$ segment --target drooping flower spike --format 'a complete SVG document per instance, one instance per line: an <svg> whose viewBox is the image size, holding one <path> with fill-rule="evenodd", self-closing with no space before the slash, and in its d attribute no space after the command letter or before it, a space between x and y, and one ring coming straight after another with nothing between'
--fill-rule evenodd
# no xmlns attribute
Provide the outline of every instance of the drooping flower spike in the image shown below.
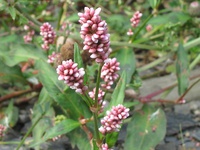
<svg viewBox="0 0 200 150"><path fill-rule="evenodd" d="M87 50L91 55L89 56L94 59L98 63L100 63L107 59L111 51L110 46L110 42L109 38L110 36L107 31L107 23L103 20L101 18L99 14L100 14L101 8L97 8L97 9L85 7L84 12L85 13L78 13L79 17L80 17L79 21L82 26L81 27L81 32L80 30L81 37L84 41L83 42L84 45L83 50Z"/></svg>

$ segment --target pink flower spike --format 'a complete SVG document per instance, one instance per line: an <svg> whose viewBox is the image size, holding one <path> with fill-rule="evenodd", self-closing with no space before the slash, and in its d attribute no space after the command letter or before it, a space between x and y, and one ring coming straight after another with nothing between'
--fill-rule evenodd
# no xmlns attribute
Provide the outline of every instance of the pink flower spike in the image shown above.
<svg viewBox="0 0 200 150"><path fill-rule="evenodd" d="M91 55L91 58L96 59L94 60L98 63L102 63L105 59L107 59L110 53L110 41L109 36L110 36L107 32L107 25L105 21L100 18L102 17L99 16L101 9L102 8L97 8L97 9L85 7L84 9L84 13L78 13L79 18L80 16L79 22L82 24L80 33L81 37L84 41L83 40L84 47L83 49L88 51Z"/></svg>
<svg viewBox="0 0 200 150"><path fill-rule="evenodd" d="M87 90L87 86L84 86L83 83L83 79L85 72L83 68L78 69L78 64L73 62L71 59L70 60L64 61L63 61L61 65L58 66L56 70L58 75L58 80L64 80L64 81L71 89L75 89L76 92L82 94Z"/></svg>
<svg viewBox="0 0 200 150"><path fill-rule="evenodd" d="M110 59L112 58L109 58L105 60L105 63L102 68L101 73L101 77L104 81L106 83L101 85L103 88L110 89L112 84L114 83L114 81L120 76L117 73L117 71L121 70L120 69L119 65L120 65L119 61L118 63L116 58Z"/></svg>
<svg viewBox="0 0 200 150"><path fill-rule="evenodd" d="M127 33L128 36L130 36L134 34L132 30L130 28Z"/></svg>
<svg viewBox="0 0 200 150"><path fill-rule="evenodd" d="M101 123L102 125L99 129L99 130L102 134L111 133L109 132L119 131L120 128L123 120L127 118L129 115L129 108L124 107L124 106L120 104L116 106L113 106L111 110L106 112L106 116L102 119L101 118Z"/></svg>
<svg viewBox="0 0 200 150"><path fill-rule="evenodd" d="M55 31L54 31L52 26L47 22L43 24L40 28L40 35L43 36L43 43L45 44L42 44L42 48L45 50L49 50L49 44L53 44L55 39L56 35Z"/></svg>
<svg viewBox="0 0 200 150"><path fill-rule="evenodd" d="M54 52L52 52L52 55L49 55L48 58L47 62L51 64L53 64L57 56L58 55Z"/></svg>
<svg viewBox="0 0 200 150"><path fill-rule="evenodd" d="M135 28L136 27L137 27L140 22L141 16L142 18L142 12L141 14L138 10L137 12L135 12L130 20L131 24L131 26Z"/></svg>

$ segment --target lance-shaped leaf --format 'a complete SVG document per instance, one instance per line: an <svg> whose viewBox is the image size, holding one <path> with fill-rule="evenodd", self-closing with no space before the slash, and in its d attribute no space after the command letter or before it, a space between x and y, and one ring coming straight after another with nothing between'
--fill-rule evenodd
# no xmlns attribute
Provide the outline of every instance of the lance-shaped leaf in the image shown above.
<svg viewBox="0 0 200 150"><path fill-rule="evenodd" d="M64 134L65 134L80 126L80 122L72 120L73 119L66 119L57 124L53 127L48 130L45 134L43 138L45 140L50 139L57 136Z"/></svg>
<svg viewBox="0 0 200 150"><path fill-rule="evenodd" d="M79 115L85 115L86 112L88 112L88 108L86 107L84 107L85 110L82 109L85 104L84 102L76 92L75 94L75 91L68 88L65 92L64 90L66 87L66 83L65 85L63 81L59 81L58 78L58 76L56 72L56 69L52 68L48 63L42 60L37 60L35 66L37 70L38 68L39 74L39 78L41 82L45 88L48 92L51 97L68 113L70 117L76 120L77 119L81 116Z"/></svg>
<svg viewBox="0 0 200 150"><path fill-rule="evenodd" d="M74 46L74 62L78 64L78 68L83 68L84 67L82 58L79 47L77 43L75 43ZM87 76L87 72L85 72L84 79L84 84L87 83L88 77Z"/></svg>
<svg viewBox="0 0 200 150"><path fill-rule="evenodd" d="M21 73L21 68L18 66L10 67L6 65L0 60L0 83L5 82L16 82L27 83L26 79L23 76L22 71Z"/></svg>
<svg viewBox="0 0 200 150"><path fill-rule="evenodd" d="M41 58L43 59L47 59L43 52L41 50L36 47L25 44L11 44L7 47L4 46L0 47L0 59L7 65L12 67L21 62L26 61L30 59L32 59L37 60Z"/></svg>
<svg viewBox="0 0 200 150"><path fill-rule="evenodd" d="M125 95L126 79L126 75L127 75L125 71L124 71L121 76L117 84L111 97L111 101L108 109L109 109L113 106L115 106L119 104L123 104L124 99Z"/></svg>
<svg viewBox="0 0 200 150"><path fill-rule="evenodd" d="M7 10L10 14L13 20L15 20L16 16L16 11L14 7L12 6L11 6L7 8Z"/></svg>
<svg viewBox="0 0 200 150"><path fill-rule="evenodd" d="M155 108L148 105L144 105L142 109L133 114L133 115L129 124L128 123L127 131L127 135L125 141L125 150L147 150L154 149L157 144L164 138L166 131L166 120L164 112L159 108Z"/></svg>
<svg viewBox="0 0 200 150"><path fill-rule="evenodd" d="M176 66L176 70L178 81L178 89L179 95L182 95L186 90L188 86L189 80L188 78L189 74L189 62L187 54L187 52L184 48L182 44L180 43L178 48L177 51L177 57Z"/></svg>
<svg viewBox="0 0 200 150"><path fill-rule="evenodd" d="M77 43L75 43L74 46L74 62L78 64L78 68L79 68L83 67L83 63L81 55L80 50Z"/></svg>
<svg viewBox="0 0 200 150"><path fill-rule="evenodd" d="M53 100L49 95L46 89L43 87L40 93L39 98L37 102L38 103L35 103L33 110L32 120L32 124L33 124L38 120L45 111L45 116L41 118L37 124L34 128L32 133L33 137L33 141L32 144L35 144L39 146L33 147L37 150L41 149L39 148L41 147L37 144L35 143L41 143L45 141L40 142L43 136L46 131L53 126L53 121L52 123L54 116L55 118L55 113L51 105L53 101Z"/></svg>
<svg viewBox="0 0 200 150"><path fill-rule="evenodd" d="M120 63L120 74L121 76L124 70L127 74L126 79L126 83L129 83L131 80L132 76L135 71L136 67L135 57L134 53L132 49L125 49L121 50L118 52L116 57L117 59Z"/></svg>

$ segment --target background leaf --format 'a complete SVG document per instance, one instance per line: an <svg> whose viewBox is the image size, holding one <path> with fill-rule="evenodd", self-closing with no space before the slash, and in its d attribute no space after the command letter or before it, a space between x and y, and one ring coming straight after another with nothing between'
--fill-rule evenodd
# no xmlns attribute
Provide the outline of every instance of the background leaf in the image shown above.
<svg viewBox="0 0 200 150"><path fill-rule="evenodd" d="M112 106L115 106L119 104L123 104L124 99L125 95L126 79L126 72L124 71L121 76L115 88L111 97L111 103L110 101L109 108L107 109L111 109Z"/></svg>
<svg viewBox="0 0 200 150"><path fill-rule="evenodd" d="M11 16L14 21L16 17L16 11L14 7L12 6L8 7L7 9Z"/></svg>
<svg viewBox="0 0 200 150"><path fill-rule="evenodd" d="M47 60L47 58L44 53L44 52L39 49L36 47L30 45L24 44L11 44L8 46L4 46L0 47L0 59L7 65L12 67L21 62L26 61L30 59L32 59L36 60L41 58L45 60Z"/></svg>
<svg viewBox="0 0 200 150"><path fill-rule="evenodd" d="M40 93L37 103L35 103L33 110L32 123L33 125L43 113L44 112L46 112L45 115L38 123L34 128L32 133L33 137L33 141L32 144L40 142L45 132L49 130L53 125L53 119L55 116L55 114L53 108L52 109L51 105L53 101L51 97L49 95L46 89L43 87ZM34 148L37 150L41 149L40 148L40 146L35 146Z"/></svg>
<svg viewBox="0 0 200 150"><path fill-rule="evenodd" d="M44 138L44 140L50 139L56 136L60 135L65 134L80 126L80 123L77 121L75 121L70 119L66 119L57 124L53 127L48 130L45 134L43 138Z"/></svg>
<svg viewBox="0 0 200 150"><path fill-rule="evenodd" d="M132 117L130 123L128 124L127 131L127 135L125 141L125 150L147 150L154 149L157 144L164 138L166 131L166 118L164 112L159 108L155 108L148 105L144 105L142 109L142 110L137 111Z"/></svg>
<svg viewBox="0 0 200 150"><path fill-rule="evenodd" d="M116 56L117 59L120 63L120 75L122 75L122 72L125 71L127 75L126 78L126 84L130 82L132 77L132 75L135 71L136 67L135 57L134 53L132 49L123 49L119 51Z"/></svg>
<svg viewBox="0 0 200 150"><path fill-rule="evenodd" d="M11 100L9 103L8 107L6 108L1 109L0 113L3 117L4 118L0 119L0 123L1 123L7 126L11 127L15 126L16 122L17 123L19 115L19 110L16 106L15 108L13 101Z"/></svg>
<svg viewBox="0 0 200 150"><path fill-rule="evenodd" d="M0 83L11 82L18 82L27 83L27 82L23 75L21 71L21 68L18 66L16 66L10 67L6 65L0 60Z"/></svg>
<svg viewBox="0 0 200 150"><path fill-rule="evenodd" d="M176 70L178 81L178 89L179 95L181 95L185 92L187 88L189 83L189 78L188 80L189 74L189 62L187 52L184 48L182 44L180 43L178 48L177 51L177 57L176 66Z"/></svg>

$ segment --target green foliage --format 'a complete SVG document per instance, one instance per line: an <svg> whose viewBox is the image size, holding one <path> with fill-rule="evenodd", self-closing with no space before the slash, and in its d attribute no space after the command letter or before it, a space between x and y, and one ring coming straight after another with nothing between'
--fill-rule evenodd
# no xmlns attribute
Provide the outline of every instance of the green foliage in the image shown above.
<svg viewBox="0 0 200 150"><path fill-rule="evenodd" d="M178 87L179 95L182 95L186 90L188 86L189 80L189 63L187 51L186 51L181 43L180 43L178 48L177 51L177 57L176 66L176 70L178 81Z"/></svg>
<svg viewBox="0 0 200 150"><path fill-rule="evenodd" d="M87 110L83 110L82 108L83 108L85 104L83 100L79 97L77 93L69 88L68 87L66 91L63 90L67 87L66 86L63 82L58 80L58 76L56 73L55 69L51 67L48 63L42 60L37 60L35 66L37 70L38 68L39 73L38 75L41 82L48 92L51 97L66 111L71 118L76 120L83 114L87 114L88 116Z"/></svg>
<svg viewBox="0 0 200 150"><path fill-rule="evenodd" d="M1 116L4 116L0 119L0 123L6 126L10 127L14 127L16 124L18 120L19 113L19 109L18 108L14 106L13 101L10 101L10 102L7 108L2 108L0 112Z"/></svg>
<svg viewBox="0 0 200 150"><path fill-rule="evenodd" d="M187 12L188 2L184 2L173 0L169 2L165 2L161 0L150 0L141 2L116 0L104 1L53 1L49 3L42 1L39 2L22 0L10 1L0 0L1 19L0 36L0 102L6 100L3 95L8 93L11 98L8 107L3 107L0 111L1 114L0 123L10 127L14 127L18 120L19 115L18 108L14 106L14 102L22 95L13 96L11 91L29 89L31 92L23 96L28 99L30 95L39 95L37 102L35 102L31 119L32 126L26 135L24 139L29 135L33 137L32 143L26 143L22 140L18 148L23 144L32 147L37 150L41 149L40 145L48 140L60 135L67 136L72 146L82 150L98 150L102 143L107 143L109 148L114 147L118 139L119 132L115 132L102 135L99 131L101 116L106 115L105 111L110 109L114 106L121 104L130 109L130 119L125 120L128 125L127 134L125 141L125 150L147 150L154 149L157 144L164 138L166 131L166 120L164 110L145 104L139 111L137 106L141 104L140 100L145 100L141 102L147 103L152 100L152 93L145 97L138 96L139 88L142 84L142 79L141 75L149 76L149 72L156 76L159 71L163 76L168 72L172 73L176 70L179 93L181 96L187 91L189 82L189 70L198 65L200 58L198 45L200 45L199 30L199 18L192 16ZM100 104L93 101L88 94L95 86L101 85L102 79L98 75L98 67L103 65L90 60L90 65L83 61L81 53L82 41L79 34L80 28L78 12L82 12L83 6L101 7L101 17L106 21L108 28L108 34L110 34L110 43L112 50L110 57L116 57L120 64L119 79L112 85L112 89L102 89L106 94L103 99L110 102L103 113L99 114L97 109L100 108ZM62 45L67 44L68 38L75 40L73 57L70 56L78 66L78 68L85 68L84 85L88 85L88 90L82 95L77 93L63 82L58 80L58 75L55 68L66 58L67 52L72 49L69 45L64 51ZM50 22L56 30L57 36L49 51L43 51L41 47L43 41L40 35L40 26L45 22ZM143 15L138 26L135 28L131 27L130 19L137 10L141 11ZM30 30L34 30L35 34L31 42L24 44L22 36L30 34ZM47 63L48 55L52 52L58 53L53 64ZM134 91L129 98L126 92L127 88L132 88ZM129 28L135 33L131 36L126 35ZM152 26L152 30L148 32L145 28L148 24ZM63 36L65 42L58 43L59 36ZM30 29L24 30L24 25L30 25ZM63 116L57 120L54 119L59 115ZM4 89L3 84L10 85ZM66 30L60 28L66 25ZM169 65L166 60L172 61ZM171 89L162 92L168 93ZM184 41L184 44L178 42Z"/></svg>
<svg viewBox="0 0 200 150"><path fill-rule="evenodd" d="M125 95L124 91L125 93L126 83L126 75L127 75L125 71L124 71L121 76L112 95L110 104L108 109L110 110L112 107L113 106L117 106L119 104L123 104L124 99Z"/></svg>
<svg viewBox="0 0 200 150"><path fill-rule="evenodd" d="M134 113L129 124L128 123L127 131L127 135L125 141L125 150L147 150L154 149L157 144L164 138L166 131L166 122L165 113L159 108L155 108L149 105L144 105L142 109Z"/></svg>
<svg viewBox="0 0 200 150"><path fill-rule="evenodd" d="M135 72L136 66L135 56L133 51L132 49L128 49L124 48L126 49L122 49L117 53L116 57L117 59L120 63L120 74L123 75L121 74L125 71L127 75L126 76L126 84L130 83L133 73Z"/></svg>

